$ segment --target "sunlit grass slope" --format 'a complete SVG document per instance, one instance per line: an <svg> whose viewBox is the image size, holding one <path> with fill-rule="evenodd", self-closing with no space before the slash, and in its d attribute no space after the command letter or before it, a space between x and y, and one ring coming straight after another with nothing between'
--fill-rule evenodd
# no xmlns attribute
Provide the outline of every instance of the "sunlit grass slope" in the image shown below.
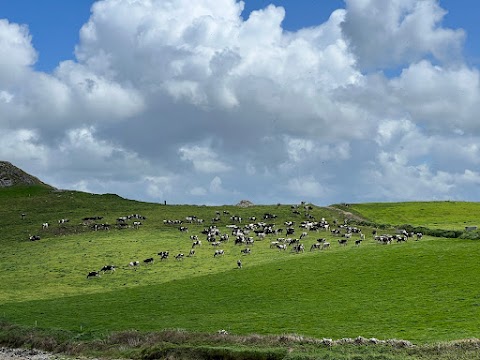
<svg viewBox="0 0 480 360"><path fill-rule="evenodd" d="M307 251L297 254L270 248L270 242L278 236L271 235L251 246L252 255L241 255L240 251L244 246L234 245L232 240L220 247L226 251L224 257L213 257L215 248L208 244L200 233L220 211L221 220L217 224L223 233L229 232L230 215L238 215L246 219L255 215L258 222L267 213L278 215L274 222L281 228L286 220L296 221L296 238L301 232L297 225L305 218L305 211L294 215L290 205L257 206L246 208L223 206L216 207L143 203L122 199L114 195L95 195L69 191L59 192L27 188L0 190L2 237L0 241L2 256L0 262L0 316L12 322L39 327L98 333L129 329L148 331L176 328L198 331L215 331L223 329L240 334L271 334L294 333L317 337L354 337L401 338L422 342L480 337L480 291L477 286L480 249L476 241L425 237L422 241L378 245L373 239L370 228L362 228L367 236L359 248L351 244L341 247L334 236L326 232L311 232L303 241ZM81 223L84 216L103 216L102 221L114 225L117 217L136 213L146 217L140 229L93 231ZM177 262L173 257L161 263L157 252L169 250L172 256L180 252L188 254L192 243L188 235L198 234L203 243L193 256ZM202 225L186 224L189 233L182 233L173 225L164 225L163 219L184 219L192 214L206 220ZM313 207L308 212L316 218L343 223L343 214L330 209ZM86 279L86 274L107 264L116 264L117 270L92 279ZM318 237L325 237L333 244L329 250L308 251ZM155 257L155 264L147 266L142 264L136 271L126 265L131 261ZM41 235L41 241L28 242L28 234ZM65 226L56 222L61 218L71 219ZM52 223L47 230L42 230L42 222ZM237 259L242 259L243 269L237 269ZM364 216L374 218L373 211Z"/></svg>
<svg viewBox="0 0 480 360"><path fill-rule="evenodd" d="M348 207L342 206L337 206L349 212L360 214L364 217L374 222L381 224L389 224L396 225L409 224L413 226L422 226L433 229L456 230L462 230L467 226L480 226L480 203L476 202L444 201L434 201L430 202L413 202L391 203L377 203L349 204Z"/></svg>

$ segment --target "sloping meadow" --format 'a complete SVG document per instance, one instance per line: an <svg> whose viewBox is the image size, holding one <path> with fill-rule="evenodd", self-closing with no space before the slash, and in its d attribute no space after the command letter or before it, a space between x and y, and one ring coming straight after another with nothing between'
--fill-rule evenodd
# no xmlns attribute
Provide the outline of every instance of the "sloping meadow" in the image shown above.
<svg viewBox="0 0 480 360"><path fill-rule="evenodd" d="M372 337L380 339L406 339L418 344L477 337L480 323L480 291L477 286L480 249L476 241L427 237L386 245L377 243L372 236L372 228L359 226L366 236L359 247L352 243L361 236L355 233L345 247L338 244L341 235L336 236L327 231L309 231L301 241L305 247L305 252L278 249L270 243L285 235L271 234L262 240L252 233L255 241L248 256L240 253L247 245L235 245L231 232L232 216L242 216L242 224L264 221L285 229L285 220L295 221L295 239L305 230L299 227L302 221L325 218L331 225L344 223L344 214L330 209L302 205L294 209L289 205L255 206L246 208L151 204L128 201L112 195L96 195L73 192L42 191L38 194L10 190L11 194L2 196L2 259L0 263L0 317L8 322L44 329L64 329L80 334L105 334L110 332L132 330L147 332L169 329L215 333L222 330L239 335L297 334L317 338ZM202 231L214 222L222 233L230 233L230 239L216 247L207 242ZM117 218L134 214L142 215L138 230L131 226L135 218L128 219L125 228L116 227ZM109 264L116 265L116 270L87 279L87 274ZM309 251L319 237L332 244L329 249ZM194 256L187 256L193 245L189 235L198 235L203 244L196 247ZM182 220L188 231L179 231L180 224L165 224L164 220ZM93 230L94 223L109 223L110 230ZM157 254L168 250L171 256L163 262ZM28 234L36 233L42 238L38 241L28 241ZM224 256L213 256L216 249L224 249ZM83 221L83 218L101 216L101 220ZM136 259L141 263L135 268L127 265ZM192 216L203 221L186 222L186 218ZM142 260L154 257L154 263L147 265ZM180 252L185 255L181 261L173 257ZM58 224L61 218L69 218L68 223ZM42 228L43 222L50 222L47 229ZM396 228L380 230L394 233ZM265 214L276 216L265 220Z"/></svg>

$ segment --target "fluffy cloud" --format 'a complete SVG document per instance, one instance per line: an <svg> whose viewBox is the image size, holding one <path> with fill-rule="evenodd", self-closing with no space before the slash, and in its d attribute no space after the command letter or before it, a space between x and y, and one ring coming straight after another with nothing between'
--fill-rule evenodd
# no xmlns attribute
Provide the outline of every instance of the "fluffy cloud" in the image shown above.
<svg viewBox="0 0 480 360"><path fill-rule="evenodd" d="M209 148L204 146L193 145L195 146L182 146L179 150L181 160L192 162L193 166L196 171L207 173L214 173L225 172L231 170L231 167L218 159L218 155Z"/></svg>
<svg viewBox="0 0 480 360"><path fill-rule="evenodd" d="M427 56L431 56L441 62L450 61L459 57L465 34L462 30L445 29L440 26L441 21L446 13L440 6L436 0L393 0L389 1L375 0L346 0L347 8L347 15L342 27L344 33L349 40L353 51L357 56L359 64L362 68L372 69L383 68L391 68L417 61Z"/></svg>
<svg viewBox="0 0 480 360"><path fill-rule="evenodd" d="M234 203L246 198L256 203L311 201L321 204L348 201L462 198L476 200L473 190L478 184L480 130L476 116L480 102L479 70L462 63L461 53L464 31L440 26L445 12L435 0L416 1L346 0L346 9L336 9L325 23L288 33L281 25L287 10L271 5L242 18L243 3L232 0L167 1L151 0L104 0L94 3L90 19L80 30L80 41L75 48L76 59L63 62L50 74L33 70L37 56L27 27L0 20L0 56L0 84L0 141L0 157L24 167L55 186L99 192L115 192L131 198L182 203ZM388 77L388 69L398 69L398 75Z"/></svg>
<svg viewBox="0 0 480 360"><path fill-rule="evenodd" d="M31 43L31 37L29 33L28 27L12 23L5 19L0 19L0 82L1 86L17 84L22 81L30 68L37 61L37 54Z"/></svg>

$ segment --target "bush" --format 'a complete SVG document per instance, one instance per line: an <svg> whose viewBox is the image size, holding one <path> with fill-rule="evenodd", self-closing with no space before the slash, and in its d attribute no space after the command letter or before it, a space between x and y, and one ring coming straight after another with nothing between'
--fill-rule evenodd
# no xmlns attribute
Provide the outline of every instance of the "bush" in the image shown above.
<svg viewBox="0 0 480 360"><path fill-rule="evenodd" d="M164 344L157 344L156 346L143 349L140 356L142 360L150 360L170 358L179 359L231 360L277 360L284 359L287 353L287 351L283 349L272 350L258 349L233 349L225 347L215 347L201 346L197 347L185 346L180 346L172 344Z"/></svg>

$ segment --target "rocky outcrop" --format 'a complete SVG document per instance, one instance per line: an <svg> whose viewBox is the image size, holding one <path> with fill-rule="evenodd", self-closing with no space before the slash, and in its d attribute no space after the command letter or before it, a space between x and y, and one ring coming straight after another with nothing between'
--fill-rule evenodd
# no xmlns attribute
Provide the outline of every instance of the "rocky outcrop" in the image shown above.
<svg viewBox="0 0 480 360"><path fill-rule="evenodd" d="M237 204L236 205L236 206L241 207L250 207L255 205L250 201L246 200L242 200Z"/></svg>
<svg viewBox="0 0 480 360"><path fill-rule="evenodd" d="M6 187L17 186L26 186L39 185L47 187L52 188L51 186L44 183L37 178L27 173L15 166L9 162L5 161L0 161L0 188Z"/></svg>

